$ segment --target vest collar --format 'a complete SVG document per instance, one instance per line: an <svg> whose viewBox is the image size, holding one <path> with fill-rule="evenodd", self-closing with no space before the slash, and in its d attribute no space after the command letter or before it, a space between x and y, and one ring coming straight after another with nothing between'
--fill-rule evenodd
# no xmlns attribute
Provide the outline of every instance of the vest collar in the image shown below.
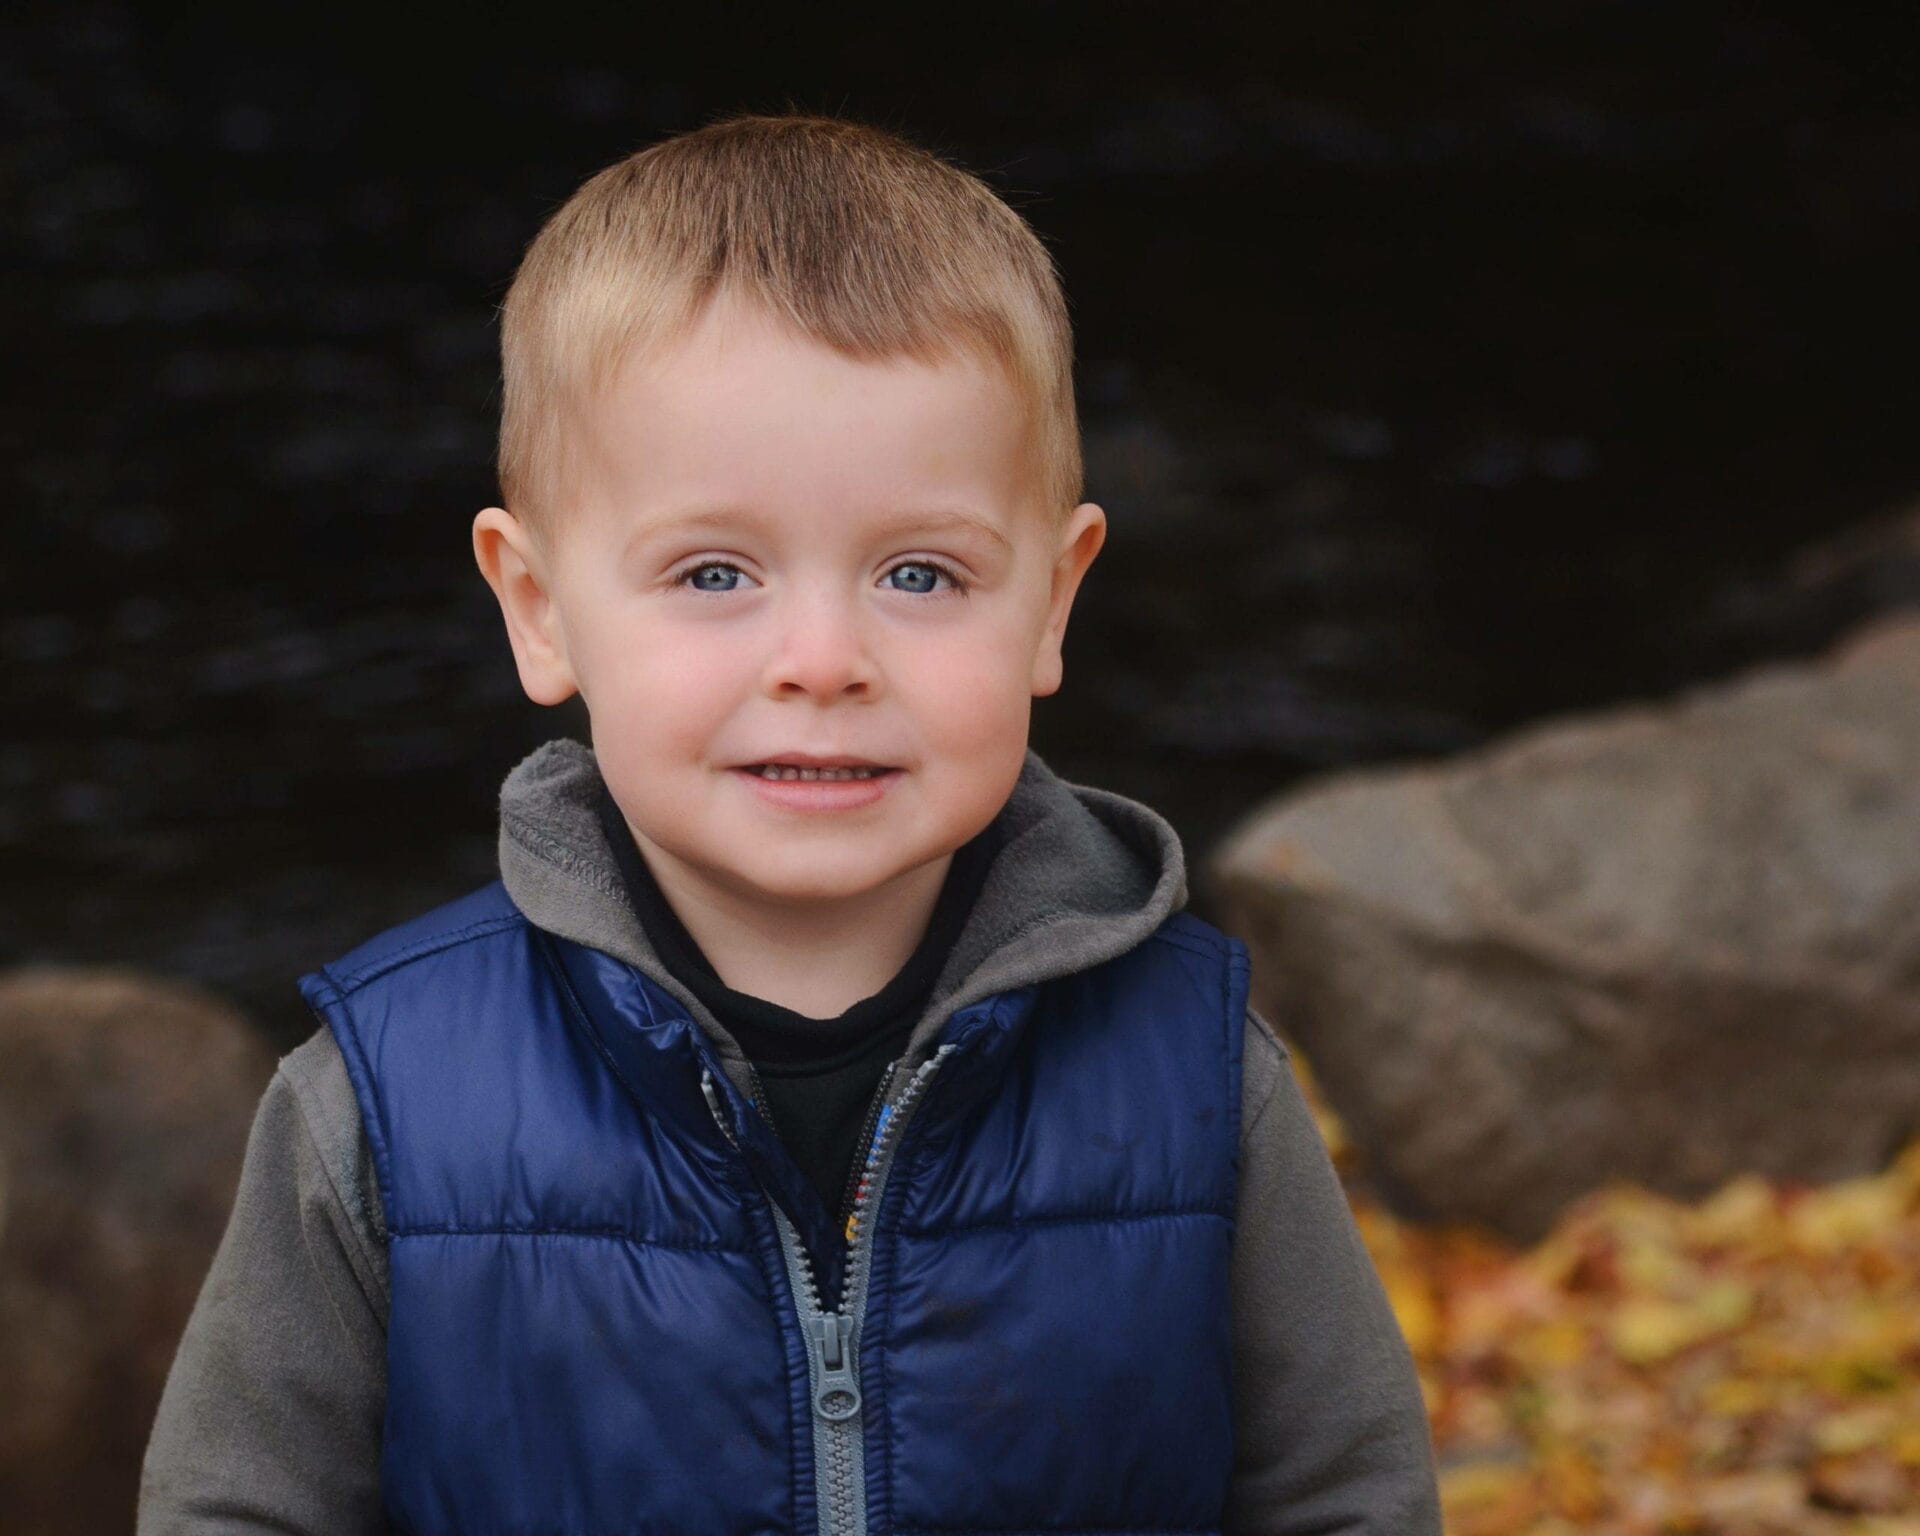
<svg viewBox="0 0 1920 1536"><path fill-rule="evenodd" d="M688 1007L640 968L599 950L541 930L533 935L567 993L576 1018L642 1112L712 1159L720 1173L730 1158L701 1086L702 1074L710 1072L731 1137L763 1187L782 1207L819 1263L833 1267L836 1290L842 1243L835 1219L765 1119L725 1071L715 1042L699 1027ZM1031 1012L1038 990L1029 986L975 1001L948 1016L940 1042L954 1045L928 1113L944 1121L984 1091L1004 1068L1011 1046Z"/></svg>
<svg viewBox="0 0 1920 1536"><path fill-rule="evenodd" d="M724 1071L715 1046L681 999L665 990L646 972L605 952L541 930L534 935L566 989L579 1020L640 1110L722 1165L732 1161L701 1086L703 1073L712 1073L733 1138L764 1188L777 1200L816 1255L834 1252L831 1221L820 1199L771 1128Z"/></svg>

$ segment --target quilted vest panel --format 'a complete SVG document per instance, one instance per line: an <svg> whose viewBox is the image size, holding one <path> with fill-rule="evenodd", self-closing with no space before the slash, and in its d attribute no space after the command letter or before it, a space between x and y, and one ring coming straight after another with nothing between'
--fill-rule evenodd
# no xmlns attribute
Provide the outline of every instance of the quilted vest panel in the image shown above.
<svg viewBox="0 0 1920 1536"><path fill-rule="evenodd" d="M834 1532L1218 1531L1232 1462L1228 1287L1247 962L1244 945L1179 912L1143 945L1093 970L971 1003L946 1021L946 1052L909 1115L862 1237L871 1246L856 1356L863 1505L851 1520L819 1501L810 1360L775 1207L817 1254L839 1242L821 1203L678 1001L632 966L532 927L496 882L372 939L298 984L341 1045L376 1163L390 1238L391 1295L382 1481L390 1519L415 1535Z"/></svg>

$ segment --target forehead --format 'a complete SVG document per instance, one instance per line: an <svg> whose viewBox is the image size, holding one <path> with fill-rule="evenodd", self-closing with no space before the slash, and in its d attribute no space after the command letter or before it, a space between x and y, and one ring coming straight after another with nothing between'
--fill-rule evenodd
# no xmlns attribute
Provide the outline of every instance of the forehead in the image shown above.
<svg viewBox="0 0 1920 1536"><path fill-rule="evenodd" d="M1027 412L1005 373L963 350L934 363L901 357L857 360L815 341L753 305L717 299L681 337L628 359L589 410L590 453L605 495L623 514L694 502L795 510L827 505L881 511L900 505L969 504L981 512L1010 514L1031 490Z"/></svg>

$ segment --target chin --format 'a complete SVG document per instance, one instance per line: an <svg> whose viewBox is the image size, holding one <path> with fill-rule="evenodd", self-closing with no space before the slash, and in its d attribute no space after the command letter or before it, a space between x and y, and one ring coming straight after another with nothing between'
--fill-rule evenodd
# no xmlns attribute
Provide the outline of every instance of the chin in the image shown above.
<svg viewBox="0 0 1920 1536"><path fill-rule="evenodd" d="M749 878L758 889L769 895L784 899L825 901L857 897L883 886L911 867L892 864L823 869L819 859L800 857L777 868L762 863L751 871Z"/></svg>

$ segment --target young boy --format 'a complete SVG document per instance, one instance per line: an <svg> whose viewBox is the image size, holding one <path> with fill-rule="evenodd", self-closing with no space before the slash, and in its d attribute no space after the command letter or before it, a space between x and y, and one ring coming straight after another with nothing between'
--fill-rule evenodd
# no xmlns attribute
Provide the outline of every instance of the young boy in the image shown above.
<svg viewBox="0 0 1920 1536"><path fill-rule="evenodd" d="M145 1461L139 1532L457 1533L1039 1532L1438 1533L1433 1457L1414 1367L1279 1042L1247 1005L1247 950L1187 912L1183 853L1170 824L1141 803L1057 778L1027 746L1031 699L1057 690L1070 603L1105 534L1102 509L1083 502L1067 311L1044 246L982 182L892 134L838 119L743 115L658 144L589 179L532 243L503 308L502 502L475 518L473 551L501 606L523 687L542 704L583 696L592 743L555 739L514 768L501 791L500 878L300 979L322 1028L283 1061L259 1108L231 1222L178 1351Z"/></svg>

